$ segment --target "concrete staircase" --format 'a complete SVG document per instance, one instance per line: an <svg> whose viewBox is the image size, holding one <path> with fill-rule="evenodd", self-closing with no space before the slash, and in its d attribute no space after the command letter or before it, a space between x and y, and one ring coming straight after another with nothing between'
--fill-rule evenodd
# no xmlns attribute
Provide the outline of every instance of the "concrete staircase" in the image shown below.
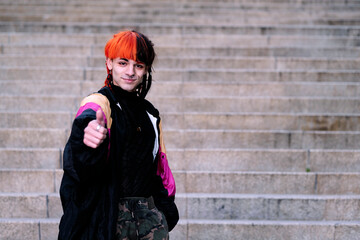
<svg viewBox="0 0 360 240"><path fill-rule="evenodd" d="M182 218L171 234L171 239L287 239L360 239L360 57L360 2L356 0L258 0L254 1L234 0L219 1L182 0L91 1L79 0L2 0L0 6L0 239L20 239L39 240L56 239L59 219L62 214L58 192L62 174L62 150L69 134L70 127L81 98L100 88L106 76L103 52L103 47L112 34L124 29L134 28L147 34L154 41L158 56L155 66L154 83L148 98L158 107L163 116L170 163L177 181L178 192L176 201Z"/></svg>

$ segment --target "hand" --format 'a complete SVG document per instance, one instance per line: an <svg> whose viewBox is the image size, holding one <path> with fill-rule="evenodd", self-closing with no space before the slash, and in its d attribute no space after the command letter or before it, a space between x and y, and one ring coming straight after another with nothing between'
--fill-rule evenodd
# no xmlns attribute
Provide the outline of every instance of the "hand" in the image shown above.
<svg viewBox="0 0 360 240"><path fill-rule="evenodd" d="M105 123L103 115L101 109L98 109L96 113L96 119L89 122L87 126L84 130L84 138L83 140L84 144L92 148L96 148L106 139L107 135L107 130L105 127Z"/></svg>

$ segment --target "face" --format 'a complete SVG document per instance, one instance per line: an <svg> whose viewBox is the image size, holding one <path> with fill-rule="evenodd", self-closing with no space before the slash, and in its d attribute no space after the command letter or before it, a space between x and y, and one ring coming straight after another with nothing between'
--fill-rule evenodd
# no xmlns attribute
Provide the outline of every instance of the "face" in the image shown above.
<svg viewBox="0 0 360 240"><path fill-rule="evenodd" d="M135 91L137 86L142 82L143 77L146 72L146 67L144 63L134 61L130 59L121 58L109 59L109 57L106 61L108 69L112 71L113 80L113 84L120 87L124 90L130 92Z"/></svg>

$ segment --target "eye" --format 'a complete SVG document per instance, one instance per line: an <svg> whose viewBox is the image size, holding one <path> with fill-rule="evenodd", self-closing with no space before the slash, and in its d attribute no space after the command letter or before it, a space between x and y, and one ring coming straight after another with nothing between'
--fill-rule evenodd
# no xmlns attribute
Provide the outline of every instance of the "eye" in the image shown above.
<svg viewBox="0 0 360 240"><path fill-rule="evenodd" d="M117 63L121 66L126 66L127 64L127 62L125 61L120 61Z"/></svg>
<svg viewBox="0 0 360 240"><path fill-rule="evenodd" d="M146 67L142 64L136 64L136 66L138 69L142 69Z"/></svg>

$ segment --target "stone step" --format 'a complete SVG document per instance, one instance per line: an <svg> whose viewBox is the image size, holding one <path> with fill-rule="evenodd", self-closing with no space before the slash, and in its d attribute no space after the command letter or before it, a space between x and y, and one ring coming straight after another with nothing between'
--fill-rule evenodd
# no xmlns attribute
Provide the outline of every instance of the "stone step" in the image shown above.
<svg viewBox="0 0 360 240"><path fill-rule="evenodd" d="M220 46L206 46L198 47L190 45L188 47L170 46L163 46L155 47L156 51L159 56L195 57L278 57L311 58L358 58L360 55L360 50L357 48L352 46L346 47L333 47L324 45L321 47L311 48L304 46L278 46L273 47L261 46L257 47L255 43L252 43L252 46L228 45L228 47ZM14 44L1 46L1 53L6 55L39 56L49 55L74 56L104 56L104 42L101 46L71 45L16 45ZM316 41L313 45L317 45Z"/></svg>
<svg viewBox="0 0 360 240"><path fill-rule="evenodd" d="M246 0L238 0L235 2L232 0L225 0L220 3L215 0L209 0L205 2L197 0L184 0L177 3L182 3L186 6L190 4L195 5L206 6L210 4L214 5L218 5L222 6L227 5L233 6L233 4L237 4L241 6L258 6L267 7L275 5L276 6L300 6L304 7L311 6L326 6L330 5L341 6L346 6L359 5L358 0L340 0L336 1L332 0L322 0L321 2L314 0L258 0L250 2ZM75 5L87 3L94 5L108 5L110 4L124 6L153 6L154 3L156 7L159 5L161 6L169 4L174 4L174 0L136 0L129 2L119 2L115 0L105 0L102 4L97 1L93 0L73 0L68 3ZM2 3L5 4L12 4L16 5L23 4L42 4L55 5L64 4L63 1L55 0L57 1L51 0L3 0Z"/></svg>
<svg viewBox="0 0 360 240"><path fill-rule="evenodd" d="M47 81L29 80L0 80L0 95L10 95L33 96L49 96L50 94L55 97L58 96L69 97L73 97L78 96L82 98L87 96L89 94L99 90L104 84L100 82L87 82L80 80L79 81L73 80L61 81L57 80L55 81L51 80ZM354 85L353 85L354 89L358 88ZM77 105L81 103L79 102Z"/></svg>
<svg viewBox="0 0 360 240"><path fill-rule="evenodd" d="M316 59L294 58L276 58L276 69L315 69L327 69L331 70L338 69L354 69L359 68L360 64L360 61L354 61L349 59L345 59L339 58L337 60L323 59Z"/></svg>
<svg viewBox="0 0 360 240"><path fill-rule="evenodd" d="M359 212L360 196L342 196L332 195L328 196L316 195L266 195L232 194L178 194L176 201L177 205L180 210L180 219L187 219L239 220L273 220L277 221L281 220L300 221L355 221L360 219ZM63 212L61 205L59 194L30 194L4 193L0 195L0 205L1 207L0 218L60 218Z"/></svg>
<svg viewBox="0 0 360 240"><path fill-rule="evenodd" d="M64 95L66 96L5 96L0 96L1 102L5 105L1 106L1 111L12 111L17 112L26 111L35 112L33 111L41 112L45 112L45 113L50 111L63 113L64 112L73 113L77 111L80 104L82 98L78 97L71 97Z"/></svg>
<svg viewBox="0 0 360 240"><path fill-rule="evenodd" d="M62 215L62 211L60 199L59 194L50 194L24 193L0 193L0 210L1 208L0 218L45 218L60 218Z"/></svg>
<svg viewBox="0 0 360 240"><path fill-rule="evenodd" d="M360 115L326 115L288 114L256 114L246 113L242 114L230 113L194 113L166 114L162 114L162 116L164 129L186 129L190 130L203 129L246 130L264 130L313 131L360 131L359 122L360 124Z"/></svg>
<svg viewBox="0 0 360 240"><path fill-rule="evenodd" d="M167 153L170 165L173 170L192 171L232 171L277 172L303 172L307 171L314 172L359 172L360 168L360 152L357 150L335 150L311 149L307 150L269 149L178 149L173 149L169 148Z"/></svg>
<svg viewBox="0 0 360 240"><path fill-rule="evenodd" d="M58 14L62 12L73 13L89 12L93 13L102 12L106 12L113 15L116 12L123 14L127 12L130 16L134 14L136 15L142 13L145 15L155 14L163 11L165 15L170 11L173 13L189 13L190 16L193 16L195 12L199 14L203 13L220 14L226 12L248 11L281 12L299 11L310 12L314 11L335 12L335 10L353 12L360 8L359 2L355 0L344 3L336 2L329 3L321 2L313 2L306 4L302 3L296 4L290 1L282 2L277 1L251 2L243 2L237 1L227 2L193 1L183 1L179 2L171 1L155 1L151 2L139 1L128 2L104 1L101 3L94 1L70 1L66 4L62 2L50 2L38 1L34 2L30 1L26 2L12 2L8 0L4 0L0 4L1 9L17 12L26 13L29 8L34 8L34 13L37 10L48 11L49 13ZM115 12L114 7L117 8Z"/></svg>
<svg viewBox="0 0 360 240"><path fill-rule="evenodd" d="M217 82L192 82L188 81L182 82L166 82L155 79L149 93L148 98L156 98L157 96L170 97L235 97L233 98L242 97L308 97L329 98L334 97L355 98L360 95L360 84L353 82L275 82L249 82L240 80L236 82L228 83L224 80L219 78ZM96 82L87 81L82 83L81 95L84 96L99 88L100 83ZM21 93L21 86L28 86L22 82L20 82L19 87L16 81L4 82L6 81L0 81L1 89L10 89L5 91L9 93L14 92L10 88L14 87ZM35 84L39 87L38 92L42 89L41 84ZM30 93L31 86L27 89ZM79 82L74 84L78 86ZM66 82L62 84L66 86ZM77 89L75 85L73 89ZM53 87L55 89L55 83Z"/></svg>
<svg viewBox="0 0 360 240"><path fill-rule="evenodd" d="M213 220L191 219L181 219L178 224L170 234L170 238L175 240L194 239L202 240L215 239L222 239L226 240L237 239L255 239L259 240L266 239L270 236L275 236L279 240L293 240L297 239L310 240L336 240L351 239L360 232L360 224L356 221L278 221L234 220ZM0 238L6 240L23 240L25 231L28 240L57 240L59 219L6 219L0 219Z"/></svg>
<svg viewBox="0 0 360 240"><path fill-rule="evenodd" d="M360 231L360 225L358 221L279 221L231 220L217 220L201 219L191 220L185 219L179 223L172 233L174 237L171 239L195 239L199 240L218 239L224 239L228 240L233 239L251 239L258 240L269 239L269 236L279 240L294 240L298 239L307 240L328 240L357 239L353 236L357 236Z"/></svg>
<svg viewBox="0 0 360 240"><path fill-rule="evenodd" d="M114 33L119 31L119 29L136 29L145 34L182 34L186 35L201 34L230 35L248 34L255 35L300 35L323 36L358 36L360 31L359 26L329 26L295 25L283 25L279 26L275 25L262 25L258 26L242 25L212 25L190 24L166 24L162 23L158 24L148 23L114 23L110 22L106 23L88 22L84 23L64 22L55 23L47 22L0 22L0 32L23 32L32 33L36 32L59 33Z"/></svg>
<svg viewBox="0 0 360 240"><path fill-rule="evenodd" d="M346 5L328 5L322 4L318 5L314 4L306 7L288 4L284 5L275 4L266 6L253 4L245 6L237 3L231 4L214 4L208 3L200 5L179 3L161 4L137 4L132 6L131 4L117 6L115 11L113 3L109 4L78 3L72 4L70 2L67 4L42 4L0 5L0 12L4 12L6 16L1 18L6 21L35 21L62 21L67 22L71 21L76 22L87 20L96 22L98 20L105 22L117 21L122 22L126 21L137 22L150 22L159 19L158 13L161 12L161 16L168 21L170 16L177 16L180 18L174 22L181 22L182 19L196 19L200 20L210 16L213 18L206 20L214 23L218 23L223 21L213 21L220 17L228 17L226 23L237 22L242 19L252 23L259 22L255 20L270 18L272 16L278 16L278 18L271 19L270 22L297 23L297 19L307 24L313 19L329 18L330 19L342 19L347 12L348 19L356 19L356 12L359 8L359 4ZM140 15L143 18L133 18ZM200 23L195 21L191 21L191 23ZM44 11L48 14L44 16ZM234 18L229 18L230 14ZM316 16L313 12L317 12ZM6 17L11 15L11 18ZM124 17L125 13L127 18Z"/></svg>
<svg viewBox="0 0 360 240"><path fill-rule="evenodd" d="M303 97L295 98L281 97L277 98L267 97L258 97L250 98L252 97L224 98L221 97L217 98L187 98L183 97L179 102L174 98L157 98L153 100L154 104L160 108L163 112L177 111L188 112L234 112L239 113L241 112L284 113L346 113L351 114L355 112L358 112L360 104L359 103L360 99L354 98L319 98ZM166 101L171 105L168 106L161 104Z"/></svg>
<svg viewBox="0 0 360 240"><path fill-rule="evenodd" d="M202 113L266 113L277 114L275 113L290 114L311 114L309 115L319 114L323 115L328 114L334 114L347 115L359 112L360 99L356 98L334 97L248 97L192 97L156 97L149 98L152 103L163 113L191 113L195 112ZM59 111L61 112L68 111L72 113L77 111L82 97L59 96L8 96L0 95L0 99L3 104L0 108L0 111L33 111L46 112L50 111L55 112Z"/></svg>
<svg viewBox="0 0 360 240"><path fill-rule="evenodd" d="M281 220L300 221L355 221L360 219L359 210L360 196L345 196L297 195L264 195L230 194L178 194L176 200L178 206L180 210L180 219L190 219L235 220L273 220L277 221Z"/></svg>
<svg viewBox="0 0 360 240"><path fill-rule="evenodd" d="M226 46L259 47L305 47L313 49L316 47L320 48L329 47L337 48L342 47L355 47L360 45L360 38L356 36L349 37L339 36L294 36L276 35L270 36L248 35L227 35L226 38L220 35L203 34L189 35L174 34L164 35L160 35L150 34L151 38L154 43L156 48L168 46L199 47L222 47ZM48 33L18 33L10 32L8 33L0 33L0 42L4 47L8 45L19 48L28 45L33 47L43 45L49 48L64 45L72 46L76 45L80 47L85 46L92 46L96 47L97 51L102 50L106 43L112 36L111 34L84 34L78 33L74 34ZM24 55L19 50L19 55ZM103 56L103 51L98 55ZM50 54L44 54L46 57ZM165 57L166 55L157 55Z"/></svg>
<svg viewBox="0 0 360 240"><path fill-rule="evenodd" d="M359 195L360 189L357 183L360 179L359 173L303 173L281 172L277 173L271 172L219 172L211 171L207 172L203 171L189 171L183 172L173 171L177 185L177 193L206 193L229 194L303 194L337 195L341 194L352 195Z"/></svg>
<svg viewBox="0 0 360 240"><path fill-rule="evenodd" d="M143 7L133 9L125 7L117 9L115 14L113 7L106 9L102 7L88 9L82 6L75 7L71 6L72 9L67 9L63 6L55 8L50 6L27 6L23 7L17 6L0 6L0 21L7 22L61 22L65 23L78 22L115 22L147 23L160 24L165 22L175 24L201 24L205 25L224 24L247 24L249 23L258 25L279 24L301 24L306 25L312 23L312 24L357 26L355 25L359 23L358 16L359 7L355 5L354 10L350 11L348 9L326 10L319 8L316 15L314 13L315 9L310 10L298 9L278 9L274 8L269 10L253 9L245 9L235 8L231 9L217 8L215 13L213 8L205 9L192 8L182 9L177 6L172 6L160 9L158 8L147 8ZM47 11L47 15L42 14Z"/></svg>
<svg viewBox="0 0 360 240"><path fill-rule="evenodd" d="M271 81L290 82L359 82L360 70L274 70L242 69L169 69L162 68L157 70L153 75L154 79L161 81L190 82L218 82L222 80L226 83L236 83L245 81L248 82L267 82ZM71 80L75 80L79 81L83 80L98 81L101 85L106 77L106 72L105 68L80 68L50 67L46 68L34 67L0 67L0 72L2 76L0 81L5 80L36 80L40 81L59 80L64 81Z"/></svg>
<svg viewBox="0 0 360 240"><path fill-rule="evenodd" d="M315 194L324 195L337 195L341 194L352 195L360 195L360 189L358 183L360 179L360 173L345 173L281 172L247 172L225 171L174 171L173 172L175 180L177 184L177 193L205 193L228 194L290 194L311 195ZM55 193L59 191L63 170L58 170L0 169L0 192L5 193Z"/></svg>
<svg viewBox="0 0 360 240"><path fill-rule="evenodd" d="M25 234L26 239L31 240L56 240L58 233L58 227L60 219L38 218L26 219L22 218L18 219L14 218L15 219L9 218L0 218L0 238L6 240L23 240Z"/></svg>
<svg viewBox="0 0 360 240"><path fill-rule="evenodd" d="M331 59L297 58L275 57L218 57L214 58L210 57L206 58L205 57L201 58L192 57L182 58L172 57L170 58L158 58L154 66L155 69L160 68L182 68L191 69L195 68L206 69L215 69L219 68L226 69L267 69L290 70L300 69L315 70L325 69L332 70L360 69L360 61L353 59ZM90 67L101 67L104 63L104 57L96 58Z"/></svg>
<svg viewBox="0 0 360 240"><path fill-rule="evenodd" d="M290 131L282 130L278 131L242 130L164 130L164 135L167 140L167 146L170 148L199 148L203 149L222 148L239 149L237 148L248 149L270 149L274 148L279 149L359 149L360 145L360 133L355 131L351 132L341 131L328 132L324 131ZM0 139L4 139L0 144L0 148L60 148L64 146L69 134L69 130L59 129L41 129L37 128L27 129L9 129L0 129Z"/></svg>
<svg viewBox="0 0 360 240"><path fill-rule="evenodd" d="M0 192L15 193L54 193L59 191L63 171L61 170L31 169L19 169L15 170L11 169L0 169Z"/></svg>
<svg viewBox="0 0 360 240"><path fill-rule="evenodd" d="M302 13L296 12L263 14L265 13L253 13L241 12L235 14L240 14L242 15L235 20L231 15L215 16L209 17L209 12L207 15L196 13L200 16L192 17L184 17L178 13L177 15L161 16L132 16L102 15L99 13L95 16L88 13L69 16L67 15L51 15L45 16L41 13L21 14L16 15L15 13L2 12L0 16L0 21L5 22L65 22L63 23L72 22L108 22L113 21L137 23L145 22L150 23L159 24L164 22L176 24L201 24L205 25L220 24L227 24L231 23L240 24L246 24L250 22L257 25L278 24L298 24L305 25L311 23L315 25L326 25L349 26L359 26L360 20L355 20L352 18L357 17L357 14L352 14L356 16L349 16L346 12L342 14L336 13L337 17L326 18L327 12L321 13L322 17L312 15L312 13ZM294 14L297 14L297 18L294 20ZM277 18L279 14L281 17Z"/></svg>
<svg viewBox="0 0 360 240"><path fill-rule="evenodd" d="M356 19L336 19L330 18L332 19L321 19L315 20L314 19L313 24L318 25L332 25L349 26L358 26L360 22L360 20Z"/></svg>
<svg viewBox="0 0 360 240"><path fill-rule="evenodd" d="M60 148L64 146L69 134L69 130L59 129L30 128L21 129L19 128L8 128L4 129L0 129L0 139L3 139L0 143L0 148Z"/></svg>
<svg viewBox="0 0 360 240"><path fill-rule="evenodd" d="M0 169L24 169L22 168L31 169L58 169L62 167L63 145L58 148L0 148Z"/></svg>
<svg viewBox="0 0 360 240"><path fill-rule="evenodd" d="M276 57L186 57L175 57L159 57L155 60L154 69L160 68L172 68L177 69L181 68L190 69L216 69L220 68L225 69L257 69L300 70L318 70L322 69L335 70L355 70L360 68L360 59L337 59L315 58L298 58ZM60 67L90 67L100 68L104 66L105 57L101 56L97 57L63 56L28 56L21 61L19 61L20 55L0 55L0 65L3 67L36 67L40 66L47 67L51 67L55 66Z"/></svg>
<svg viewBox="0 0 360 240"><path fill-rule="evenodd" d="M307 171L318 172L360 172L360 152L357 150L312 150L264 149L183 149L169 148L167 152L172 170L207 171L235 171L286 172L303 172ZM62 165L62 147L60 148L47 149L39 148L0 148L0 168L11 169L20 169L24 168L33 169L59 169Z"/></svg>
<svg viewBox="0 0 360 240"><path fill-rule="evenodd" d="M62 112L28 112L24 111L20 112L14 111L8 112L0 112L0 121L2 124L0 128L55 128L53 129L60 128L65 128L70 129L71 125L76 113Z"/></svg>
<svg viewBox="0 0 360 240"><path fill-rule="evenodd" d="M215 47L207 46L199 47L195 46L181 47L173 46L157 48L155 47L158 55L165 56L192 57L220 57L224 56L227 57L231 56L242 57L299 57L330 58L358 58L360 55L359 49L355 47L327 47L326 44L321 47L316 47L317 43L314 41L314 48L301 46L295 46L261 47L257 47L255 42L252 46L247 47L247 46L242 47L241 45L216 46ZM94 47L93 52L94 56L104 56L103 47ZM7 53L6 47L4 47L4 53ZM54 51L63 54L55 48ZM26 55L27 50L23 49L23 50ZM19 53L19 50L15 50L15 53ZM79 50L74 49L75 52ZM52 50L46 49L51 52Z"/></svg>
<svg viewBox="0 0 360 240"><path fill-rule="evenodd" d="M267 131L245 130L186 130L182 131L174 130L168 130L163 132L169 148L181 148L190 149L194 148L209 149L215 148L246 149L316 149L338 149L342 150L347 149L359 149L360 145L360 136L359 132L333 132L311 131Z"/></svg>
<svg viewBox="0 0 360 240"><path fill-rule="evenodd" d="M163 120L163 128L165 129L214 129L235 130L239 129L246 130L285 130L292 131L296 130L309 131L360 131L360 115L350 114L330 114L326 115L322 114L284 114L238 113L168 113L164 112L161 116ZM66 112L15 112L0 111L0 120L2 124L0 128L57 128L70 129L73 120L77 112L70 113Z"/></svg>
<svg viewBox="0 0 360 240"><path fill-rule="evenodd" d="M350 82L278 82L274 81L270 82L248 82L244 81L230 82L226 82L219 79L215 82L189 82L191 81L182 82L168 81L155 79L149 92L147 98L153 99L159 97L177 97L181 98L186 97L216 97L236 97L300 97L335 98L357 98L360 94L360 83ZM50 95L54 96L71 97L84 97L91 93L95 92L103 86L103 82L99 81L85 81L79 80L55 81L51 80L47 81L29 80L0 80L0 95L13 96L42 96L46 97Z"/></svg>
<svg viewBox="0 0 360 240"><path fill-rule="evenodd" d="M203 112L222 113L247 113L251 112L256 113L296 113L317 114L322 113L327 114L331 113L344 114L351 114L359 112L360 103L360 99L356 98L323 98L301 97L227 97L229 98L221 97L206 98L202 97L194 98L186 97L179 99L180 98L162 97L151 99L151 100L156 107L157 105L161 112L184 112L182 113L192 112L205 113Z"/></svg>
<svg viewBox="0 0 360 240"><path fill-rule="evenodd" d="M236 23L236 20L247 19L253 19L250 17L267 18L273 16L277 16L281 20L289 19L295 22L295 20L308 17L308 22L312 19L319 19L323 17L331 19L339 19L348 15L350 19L357 19L357 12L360 8L359 4L344 5L334 4L328 5L322 4L307 6L299 6L292 4L285 4L281 5L277 4L259 5L245 5L235 2L232 4L221 4L203 3L202 5L191 3L173 2L169 4L159 3L143 4L120 6L116 6L116 11L114 8L116 4L109 4L79 3L70 2L66 4L55 4L51 5L47 4L0 4L0 12L5 14L5 16L17 16L20 21L29 20L25 17L34 17L35 19L52 21L53 16L58 17L63 16L63 18L56 18L58 22L62 22L60 19L64 21L81 22L82 18L87 15L87 19L101 19L105 22L117 21L130 22L137 16L142 17L150 22L155 18L160 20L159 11L164 20L174 16L179 17L181 19L201 19L210 15L215 19L219 17L226 17L230 14L234 15L232 21ZM317 15L313 14L316 11Z"/></svg>
<svg viewBox="0 0 360 240"><path fill-rule="evenodd" d="M322 97L326 98L335 97L346 97L350 98L359 96L360 92L359 88L360 84L353 82L285 82L278 82L274 81L270 82L254 82L246 81L246 79L235 82L227 83L225 78L223 81L220 77L219 80L215 82L172 82L158 81L154 80L153 86L148 95L152 97L159 96L164 96L172 97L176 96L189 97L207 97L211 96L216 97L295 97ZM98 83L89 81L82 84L84 94L92 91L98 87ZM2 89L10 88L11 84L4 83L3 85L1 80ZM21 87L16 86L16 90ZM12 81L15 86L16 82Z"/></svg>

